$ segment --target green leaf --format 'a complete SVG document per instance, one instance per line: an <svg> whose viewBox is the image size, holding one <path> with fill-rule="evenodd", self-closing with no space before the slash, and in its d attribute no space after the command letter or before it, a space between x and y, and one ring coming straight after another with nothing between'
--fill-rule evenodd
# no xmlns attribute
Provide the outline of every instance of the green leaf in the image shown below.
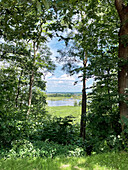
<svg viewBox="0 0 128 170"><path fill-rule="evenodd" d="M40 13L41 11L41 4L38 0L37 2L37 8Z"/></svg>
<svg viewBox="0 0 128 170"><path fill-rule="evenodd" d="M49 5L48 0L42 0L43 3L46 8L49 9Z"/></svg>

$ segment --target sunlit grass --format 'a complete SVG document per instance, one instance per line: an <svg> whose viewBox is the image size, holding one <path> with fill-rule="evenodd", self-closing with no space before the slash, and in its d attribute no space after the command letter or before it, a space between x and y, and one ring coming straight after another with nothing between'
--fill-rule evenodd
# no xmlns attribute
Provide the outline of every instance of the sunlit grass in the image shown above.
<svg viewBox="0 0 128 170"><path fill-rule="evenodd" d="M70 116L74 116L75 117L77 122L81 121L80 120L81 112L81 107L79 106L57 106L51 107L47 106L47 110L49 114L54 116L61 117Z"/></svg>
<svg viewBox="0 0 128 170"><path fill-rule="evenodd" d="M62 169L69 170L118 170L128 170L128 153L103 153L105 154L101 154L84 157L77 158L75 157L57 157L53 159L51 158L44 159L42 158L34 158L22 159L10 160L12 159L5 160L1 160L0 163L0 170L58 170Z"/></svg>

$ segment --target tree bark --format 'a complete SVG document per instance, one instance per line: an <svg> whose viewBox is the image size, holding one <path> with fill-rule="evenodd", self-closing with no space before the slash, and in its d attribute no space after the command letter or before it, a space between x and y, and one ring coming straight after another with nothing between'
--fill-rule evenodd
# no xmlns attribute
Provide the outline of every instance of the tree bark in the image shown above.
<svg viewBox="0 0 128 170"><path fill-rule="evenodd" d="M128 87L128 63L127 65L128 57L128 6L126 6L123 4L123 0L115 0L115 4L117 11L119 15L121 24L119 34L119 50L118 54L119 58L119 63L118 80L118 88L119 96L124 96L126 101L127 100L128 100L127 96L128 94L125 93L125 91ZM124 127L124 125L122 118L124 117L127 118L128 116L128 106L124 100L120 98L119 105L120 117L123 124L122 127L122 131Z"/></svg>
<svg viewBox="0 0 128 170"><path fill-rule="evenodd" d="M82 97L82 110L81 117L80 132L80 137L84 138L82 139L85 140L86 132L86 105L87 101L85 100L87 100L86 95L86 69L85 71L87 62L87 58L86 56L83 62L84 67L83 76L83 82Z"/></svg>

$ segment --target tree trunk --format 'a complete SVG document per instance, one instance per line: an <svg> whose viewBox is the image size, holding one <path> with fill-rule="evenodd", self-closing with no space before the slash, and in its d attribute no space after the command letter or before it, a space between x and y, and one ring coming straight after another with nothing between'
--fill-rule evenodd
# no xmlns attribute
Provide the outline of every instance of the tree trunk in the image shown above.
<svg viewBox="0 0 128 170"><path fill-rule="evenodd" d="M30 107L31 106L32 96L32 90L34 79L34 71L32 69L32 75L30 77L29 89L29 93L28 106Z"/></svg>
<svg viewBox="0 0 128 170"><path fill-rule="evenodd" d="M32 90L34 79L34 68L33 68L35 64L36 52L35 41L33 44L34 51L33 64L32 68L32 72L30 76L29 90L29 94L28 103L28 108L29 106L27 114L28 116L30 112L31 103L32 99Z"/></svg>
<svg viewBox="0 0 128 170"><path fill-rule="evenodd" d="M119 54L118 52L119 59L119 63L118 80L118 86L119 96L121 96L125 97L125 100L128 100L128 97L127 99L125 91L128 87L128 63L127 65L128 57L128 6L126 6L123 4L123 0L115 0L115 5L120 18L121 25L119 33ZM128 107L124 99L120 98L119 105L120 117L123 124L122 125L122 131L124 128L124 124L122 119L123 117L127 118L128 116Z"/></svg>
<svg viewBox="0 0 128 170"><path fill-rule="evenodd" d="M21 70L21 73L19 79L18 85L18 89L16 97L16 107L18 107L18 100L20 93L20 91L21 79L23 72L23 70Z"/></svg>
<svg viewBox="0 0 128 170"><path fill-rule="evenodd" d="M83 62L84 67L83 76L83 82L82 97L82 110L81 117L80 132L80 137L84 138L82 139L85 140L86 132L86 99L87 101L86 96L86 69L85 71L87 62L87 58L86 56Z"/></svg>

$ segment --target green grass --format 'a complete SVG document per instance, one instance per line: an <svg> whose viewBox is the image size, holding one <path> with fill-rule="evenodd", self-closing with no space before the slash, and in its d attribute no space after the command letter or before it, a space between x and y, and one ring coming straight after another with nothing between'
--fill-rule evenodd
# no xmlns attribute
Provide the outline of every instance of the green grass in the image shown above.
<svg viewBox="0 0 128 170"><path fill-rule="evenodd" d="M24 159L26 158L13 160L12 159L2 160L0 160L0 170L58 170L62 169L67 170L128 170L128 153L123 152L121 153L107 153L95 155L84 157L77 158L75 157L57 157L53 159L51 158L45 158L47 159L39 158L30 158Z"/></svg>
<svg viewBox="0 0 128 170"><path fill-rule="evenodd" d="M76 117L76 121L79 122L80 121L81 111L81 107L79 106L74 106L76 107L72 106L57 106L51 107L47 106L47 110L49 114L55 116L59 117L63 117L71 115L75 117Z"/></svg>

